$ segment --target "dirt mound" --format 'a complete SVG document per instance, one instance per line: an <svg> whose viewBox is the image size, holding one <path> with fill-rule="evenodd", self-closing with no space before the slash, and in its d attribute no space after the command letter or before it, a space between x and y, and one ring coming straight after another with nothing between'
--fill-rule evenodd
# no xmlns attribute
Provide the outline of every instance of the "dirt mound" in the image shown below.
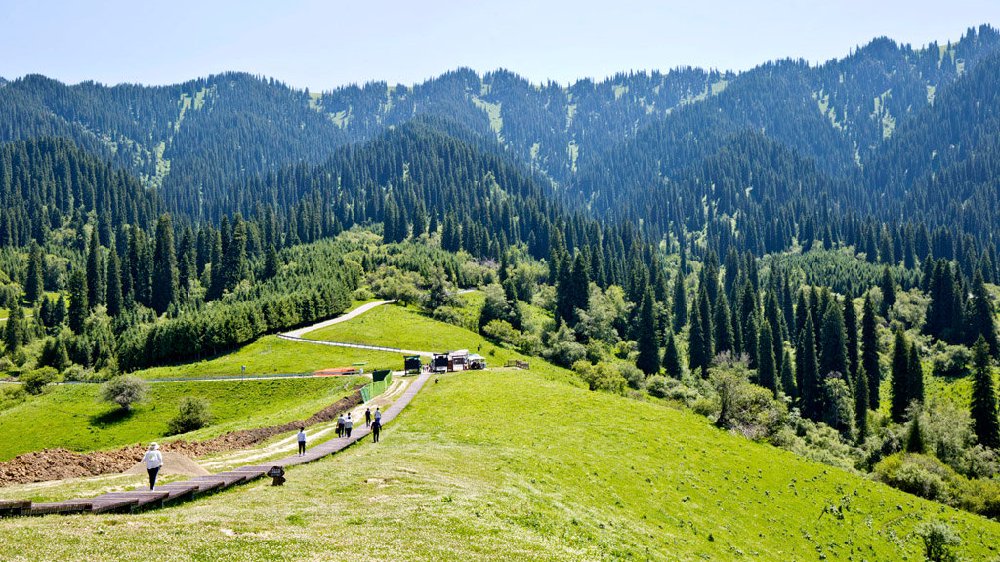
<svg viewBox="0 0 1000 562"><path fill-rule="evenodd" d="M137 461L145 455L146 446L137 444L114 450L82 454L59 448L27 453L0 464L0 486L124 472L134 467ZM170 453L178 453L189 458L210 454L250 448L277 435L294 432L301 426L308 426L333 420L342 412L349 410L362 402L360 392L355 392L318 412L305 421L297 421L274 426L232 432L201 442L194 442L183 440L161 443L161 449L165 457Z"/></svg>
<svg viewBox="0 0 1000 562"><path fill-rule="evenodd" d="M164 461L159 474L164 475L178 474L188 476L201 476L210 475L211 473L193 460L185 455L174 452L165 452L162 455ZM146 474L146 464L140 461L124 472L126 474L137 475Z"/></svg>

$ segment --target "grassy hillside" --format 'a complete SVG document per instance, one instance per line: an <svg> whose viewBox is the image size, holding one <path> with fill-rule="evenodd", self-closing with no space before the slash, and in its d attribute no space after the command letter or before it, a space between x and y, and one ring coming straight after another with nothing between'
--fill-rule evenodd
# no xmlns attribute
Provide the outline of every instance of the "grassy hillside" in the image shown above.
<svg viewBox="0 0 1000 562"><path fill-rule="evenodd" d="M178 507L142 515L80 516L0 521L0 551L27 559L148 557L171 558L182 552L195 559L599 559L606 558L697 559L920 559L920 541L912 531L921 520L944 519L963 537L959 553L971 559L991 559L1000 538L1000 524L912 497L886 487L717 430L701 417L659 405L586 391L527 372L505 371L450 374L427 386L377 445L364 443L327 460L290 470L283 489L262 482Z"/></svg>
<svg viewBox="0 0 1000 562"><path fill-rule="evenodd" d="M160 439L166 433L168 420L175 416L182 397L197 396L208 400L215 421L212 425L185 435L186 438L203 439L237 429L267 426L305 418L349 393L358 379L328 378L308 379L302 378L247 381L162 383L152 384L146 401L134 407L131 415L123 416L117 407L99 400L100 386L91 384L59 385L51 388L43 395L29 398L21 404L0 410L0 461L7 460L21 453L55 447L62 447L77 451L89 451Z"/></svg>
<svg viewBox="0 0 1000 562"><path fill-rule="evenodd" d="M489 366L503 366L507 361L516 359L528 361L537 372L562 380L578 381L576 376L563 369L557 368L542 361L496 345L477 333L461 327L437 321L420 313L414 308L395 305L388 305L375 308L352 320L307 333L304 337L308 339L373 344L420 351L440 352L461 349L468 349L485 357ZM475 306L476 296L471 296L469 306Z"/></svg>
<svg viewBox="0 0 1000 562"><path fill-rule="evenodd" d="M202 361L146 369L135 373L144 378L191 378L216 375L241 375L241 365L246 365L246 374L274 374L309 373L326 368L350 366L357 362L367 362L366 370L382 368L402 369L402 358L399 354L359 349L307 344L284 340L272 335L263 337L228 354Z"/></svg>

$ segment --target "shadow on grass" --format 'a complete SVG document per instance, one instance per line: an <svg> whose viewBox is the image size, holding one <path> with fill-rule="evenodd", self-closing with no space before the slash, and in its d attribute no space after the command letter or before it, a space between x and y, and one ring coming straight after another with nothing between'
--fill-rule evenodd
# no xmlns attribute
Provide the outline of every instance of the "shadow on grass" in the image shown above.
<svg viewBox="0 0 1000 562"><path fill-rule="evenodd" d="M129 419L134 415L134 410L121 408L115 408L101 414L90 416L90 425L102 428L120 423Z"/></svg>

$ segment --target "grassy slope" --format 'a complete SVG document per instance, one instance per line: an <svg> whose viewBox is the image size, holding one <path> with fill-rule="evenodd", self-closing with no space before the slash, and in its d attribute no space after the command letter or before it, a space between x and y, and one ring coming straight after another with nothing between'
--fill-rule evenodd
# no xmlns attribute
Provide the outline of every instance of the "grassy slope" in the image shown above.
<svg viewBox="0 0 1000 562"><path fill-rule="evenodd" d="M186 377L190 378L213 375L239 375L241 365L246 365L248 374L274 374L309 373L326 368L350 366L357 362L367 362L366 369L383 368L402 369L402 359L399 354L301 343L281 339L276 336L266 336L240 348L232 353L207 360L177 365L150 368L136 373L143 378L173 378Z"/></svg>
<svg viewBox="0 0 1000 562"><path fill-rule="evenodd" d="M183 436L187 438L203 439L237 429L260 427L306 418L347 394L358 380L354 378L346 379L319 378L315 379L283 379L247 381L159 383L152 385L146 401L134 408L130 416L121 419L116 406L99 401L100 386L96 385L60 385L52 388L44 395L30 398L22 404L0 411L0 462L25 452L54 447L63 447L78 451L88 451L159 439L164 436L169 419L176 415L180 400L186 396L200 396L209 400L215 421L212 425Z"/></svg>
<svg viewBox="0 0 1000 562"><path fill-rule="evenodd" d="M473 331L434 320L418 312L412 307L406 308L396 305L384 305L376 308L350 321L307 333L304 337L308 339L374 344L421 351L442 351L466 349L484 356L491 367L503 366L507 361L517 359L529 362L534 370L551 378L579 383L576 377L564 369L557 368L537 358L525 356L512 350L495 345Z"/></svg>
<svg viewBox="0 0 1000 562"><path fill-rule="evenodd" d="M989 558L1000 538L999 524L901 493L886 487L717 430L698 415L576 388L526 372L503 371L442 376L440 383L428 385L377 446L366 442L330 459L290 470L288 485L278 489L261 482L172 509L132 516L75 516L0 521L0 552L21 553L26 558L170 558L182 552L195 559L488 559L537 558L574 560L627 557L662 559L818 559L919 559L919 541L911 534L920 519L945 518L963 537L962 554L974 559ZM823 510L827 505L843 507L843 520Z"/></svg>

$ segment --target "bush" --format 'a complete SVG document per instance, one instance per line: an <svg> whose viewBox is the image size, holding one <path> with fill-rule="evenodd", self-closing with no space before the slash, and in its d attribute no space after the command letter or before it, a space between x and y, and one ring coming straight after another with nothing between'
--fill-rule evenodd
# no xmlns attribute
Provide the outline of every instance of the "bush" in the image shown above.
<svg viewBox="0 0 1000 562"><path fill-rule="evenodd" d="M618 370L621 375L627 382L628 386L634 389L641 389L646 378L645 374L637 367L629 362L618 366Z"/></svg>
<svg viewBox="0 0 1000 562"><path fill-rule="evenodd" d="M658 398L666 398L671 386L667 378L661 375L653 375L647 380L646 389L649 394Z"/></svg>
<svg viewBox="0 0 1000 562"><path fill-rule="evenodd" d="M952 528L942 521L927 521L922 523L915 528L915 534L923 539L925 550L925 557L932 562L948 562L957 560L956 555L951 551L951 547L961 543L960 537Z"/></svg>
<svg viewBox="0 0 1000 562"><path fill-rule="evenodd" d="M942 349L935 354L932 359L933 367L933 372L934 376L953 378L961 377L969 373L969 366L972 360L972 353L966 346L946 345Z"/></svg>
<svg viewBox="0 0 1000 562"><path fill-rule="evenodd" d="M41 394L46 386L52 383L57 382L59 378L59 374L57 370L51 367L43 367L22 374L19 379L23 384L24 390L30 394L35 395Z"/></svg>
<svg viewBox="0 0 1000 562"><path fill-rule="evenodd" d="M175 435L196 430L210 424L212 418L209 408L209 403L206 399L194 397L184 397L180 404L178 414L168 422L168 435Z"/></svg>
<svg viewBox="0 0 1000 562"><path fill-rule="evenodd" d="M133 405L142 401L148 391L148 382L133 376L118 376L108 381L102 385L102 396L103 400L115 403L125 410L130 410Z"/></svg>
<svg viewBox="0 0 1000 562"><path fill-rule="evenodd" d="M928 499L947 502L950 497L948 480L957 480L958 475L948 467L936 459L924 455L908 454L896 454L884 459L875 466L873 473L875 478L897 489Z"/></svg>
<svg viewBox="0 0 1000 562"><path fill-rule="evenodd" d="M591 390L600 390L618 394L623 394L627 385L626 380L615 366L609 363L604 362L593 365L584 360L579 360L574 363L572 368L588 385Z"/></svg>
<svg viewBox="0 0 1000 562"><path fill-rule="evenodd" d="M492 340L509 344L516 344L519 340L521 333L512 326L507 320L493 319L483 326L481 330L483 335Z"/></svg>

